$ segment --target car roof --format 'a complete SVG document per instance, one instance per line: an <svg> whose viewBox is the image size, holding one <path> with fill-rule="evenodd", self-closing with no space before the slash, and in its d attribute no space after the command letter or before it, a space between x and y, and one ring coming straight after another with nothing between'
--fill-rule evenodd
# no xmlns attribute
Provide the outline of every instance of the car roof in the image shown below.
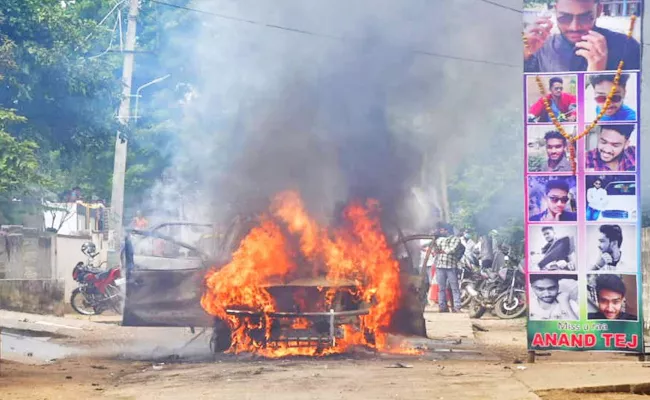
<svg viewBox="0 0 650 400"><path fill-rule="evenodd" d="M619 184L636 184L636 182L634 181L617 181L615 182L610 182L607 186Z"/></svg>

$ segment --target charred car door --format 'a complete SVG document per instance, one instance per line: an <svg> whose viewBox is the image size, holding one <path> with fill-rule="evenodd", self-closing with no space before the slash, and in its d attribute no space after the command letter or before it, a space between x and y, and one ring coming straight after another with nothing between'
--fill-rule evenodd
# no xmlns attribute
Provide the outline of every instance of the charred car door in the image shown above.
<svg viewBox="0 0 650 400"><path fill-rule="evenodd" d="M204 280L207 272L213 264L208 254L196 247L168 235L160 226L148 231L129 230L125 240L125 245L122 254L122 262L126 270L127 283L124 304L122 326L212 327L215 321L214 317L206 313L201 306L200 301L204 291Z"/></svg>

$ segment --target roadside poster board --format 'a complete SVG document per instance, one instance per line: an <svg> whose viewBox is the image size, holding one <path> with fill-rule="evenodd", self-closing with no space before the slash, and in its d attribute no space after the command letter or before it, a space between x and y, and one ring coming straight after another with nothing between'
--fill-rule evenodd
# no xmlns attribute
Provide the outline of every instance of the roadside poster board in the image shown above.
<svg viewBox="0 0 650 400"><path fill-rule="evenodd" d="M552 350L644 352L643 331L641 255L640 162L640 89L642 0L525 0L523 17L525 140L526 257L529 316L527 331L529 350Z"/></svg>

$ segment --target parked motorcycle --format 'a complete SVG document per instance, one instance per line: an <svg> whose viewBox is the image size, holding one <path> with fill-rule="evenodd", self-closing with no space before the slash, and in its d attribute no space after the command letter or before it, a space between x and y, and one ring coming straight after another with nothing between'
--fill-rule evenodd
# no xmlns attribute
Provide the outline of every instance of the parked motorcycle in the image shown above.
<svg viewBox="0 0 650 400"><path fill-rule="evenodd" d="M122 294L122 287L126 281L121 277L120 268L113 268L106 271L101 271L100 268L103 263L96 267L94 266L93 261L98 254L96 247L92 242L86 242L81 247L81 252L87 256L87 263L81 262L77 263L72 272L72 276L75 281L79 283L79 287L75 288L71 294L70 303L73 309L80 314L85 315L98 315L109 309L121 314Z"/></svg>
<svg viewBox="0 0 650 400"><path fill-rule="evenodd" d="M522 263L511 258L510 254L504 254L504 265L496 271L492 270L479 270L480 279L469 283L466 288L470 295L469 314L470 318L481 318L487 310L493 311L496 316L503 319L512 319L522 316L527 309L525 286L525 275Z"/></svg>
<svg viewBox="0 0 650 400"><path fill-rule="evenodd" d="M464 255L461 261L461 267L459 268L458 279L460 290L461 308L465 308L469 306L472 298L468 290L469 285L473 282L475 282L481 279L480 273L480 266L478 258L475 256L471 256Z"/></svg>
<svg viewBox="0 0 650 400"><path fill-rule="evenodd" d="M505 283L508 284L507 289L498 296L495 302L493 311L496 316L502 319L513 319L521 316L527 311L527 301L525 287L525 274L523 260L519 262L514 262L507 267L505 278L502 278Z"/></svg>

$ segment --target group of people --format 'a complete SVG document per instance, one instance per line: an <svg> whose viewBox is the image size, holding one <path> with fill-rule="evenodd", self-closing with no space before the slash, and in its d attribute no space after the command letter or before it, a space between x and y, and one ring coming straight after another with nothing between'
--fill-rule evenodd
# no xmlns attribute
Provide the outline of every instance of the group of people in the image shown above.
<svg viewBox="0 0 650 400"><path fill-rule="evenodd" d="M438 287L438 300L439 312L450 312L449 300L447 296L447 290L452 293L451 312L456 312L460 312L461 297L460 292L460 284L458 280L458 269L462 265L463 257L474 259L478 258L481 268L486 269L492 268L495 258L496 242L495 237L497 233L494 229L487 235L480 238L477 243L473 240L469 231L464 230L455 235L452 225L440 223L434 233L435 240L425 245L424 249L431 245L432 265L435 269L435 276Z"/></svg>

